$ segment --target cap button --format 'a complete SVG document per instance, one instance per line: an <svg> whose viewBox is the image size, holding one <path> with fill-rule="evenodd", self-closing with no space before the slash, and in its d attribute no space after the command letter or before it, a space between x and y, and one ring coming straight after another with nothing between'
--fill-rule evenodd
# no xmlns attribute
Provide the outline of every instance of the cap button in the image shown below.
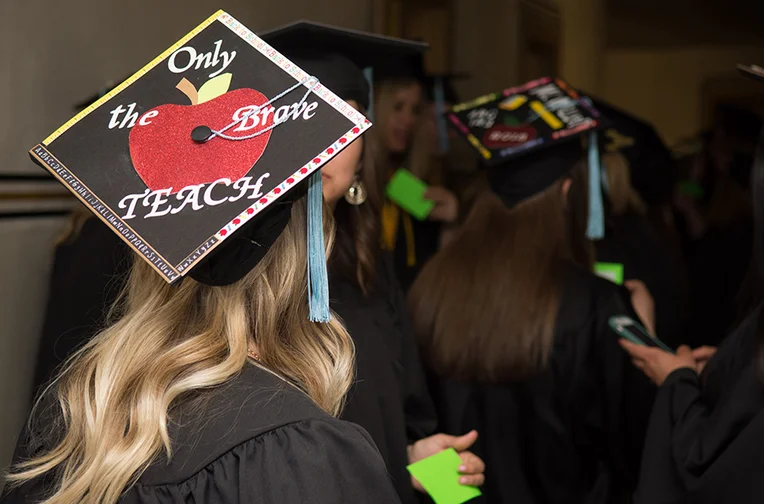
<svg viewBox="0 0 764 504"><path fill-rule="evenodd" d="M193 141L199 143L203 143L207 141L212 135L212 130L207 126L201 125L203 126L198 126L193 129L191 133L191 137Z"/></svg>

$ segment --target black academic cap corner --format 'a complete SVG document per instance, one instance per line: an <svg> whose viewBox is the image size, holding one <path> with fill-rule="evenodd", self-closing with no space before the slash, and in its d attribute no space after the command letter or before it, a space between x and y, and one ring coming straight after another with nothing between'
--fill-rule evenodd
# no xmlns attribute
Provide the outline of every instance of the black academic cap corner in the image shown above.
<svg viewBox="0 0 764 504"><path fill-rule="evenodd" d="M744 76L748 78L762 82L764 82L764 67L756 65L746 65L738 64L737 67L738 71Z"/></svg>
<svg viewBox="0 0 764 504"><path fill-rule="evenodd" d="M290 50L317 47L326 52L339 52L345 55L361 68L374 66L385 63L387 58L414 56L423 54L429 47L428 43L397 38L305 20L300 20L257 34L271 45L279 48L280 52L290 52Z"/></svg>
<svg viewBox="0 0 764 504"><path fill-rule="evenodd" d="M602 115L603 128L601 133L603 150L607 152L621 152L630 163L632 184L646 202L653 204L665 202L671 198L676 177L673 158L670 150L650 123L602 100L588 95L596 108Z"/></svg>

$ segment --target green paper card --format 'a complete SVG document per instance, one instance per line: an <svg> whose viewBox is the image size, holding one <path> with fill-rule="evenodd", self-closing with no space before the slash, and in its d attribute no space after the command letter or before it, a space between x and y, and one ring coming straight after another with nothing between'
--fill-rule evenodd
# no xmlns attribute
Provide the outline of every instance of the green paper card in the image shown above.
<svg viewBox="0 0 764 504"><path fill-rule="evenodd" d="M425 220L434 207L434 202L424 198L424 194L427 189L427 185L421 180L407 170L402 168L397 170L388 184L386 190L387 196L407 212L419 220Z"/></svg>
<svg viewBox="0 0 764 504"><path fill-rule="evenodd" d="M408 466L408 470L422 485L436 504L461 504L481 495L479 488L459 484L460 473L458 469L462 462L458 454L452 447L437 454L424 459Z"/></svg>
<svg viewBox="0 0 764 504"><path fill-rule="evenodd" d="M617 263L596 262L594 268L595 274L612 282L618 285L622 285L624 280L624 268L623 264Z"/></svg>
<svg viewBox="0 0 764 504"><path fill-rule="evenodd" d="M701 199L704 195L704 190L701 184L695 181L687 180L679 183L679 191L683 194L685 194L695 199Z"/></svg>

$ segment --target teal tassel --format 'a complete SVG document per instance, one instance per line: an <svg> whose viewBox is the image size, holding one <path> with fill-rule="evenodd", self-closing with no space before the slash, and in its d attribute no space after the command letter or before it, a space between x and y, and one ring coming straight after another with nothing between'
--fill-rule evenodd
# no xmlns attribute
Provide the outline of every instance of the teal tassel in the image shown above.
<svg viewBox="0 0 764 504"><path fill-rule="evenodd" d="M598 240L604 238L604 210L602 198L600 160L598 148L598 144L597 133L593 131L589 134L588 164L589 170L589 211L586 236L592 240Z"/></svg>
<svg viewBox="0 0 764 504"><path fill-rule="evenodd" d="M448 132L445 117L445 95L443 79L442 77L436 77L435 80L434 95L436 110L436 122L438 135L439 139L440 153L445 154L448 152L449 148Z"/></svg>
<svg viewBox="0 0 764 504"><path fill-rule="evenodd" d="M328 279L323 228L323 208L322 177L319 169L310 176L308 184L307 235L307 262L308 288L310 321L328 323L330 318Z"/></svg>
<svg viewBox="0 0 764 504"><path fill-rule="evenodd" d="M369 105L368 109L366 113L367 118L372 122L374 121L374 90L373 67L368 67L363 70L364 76L369 85Z"/></svg>

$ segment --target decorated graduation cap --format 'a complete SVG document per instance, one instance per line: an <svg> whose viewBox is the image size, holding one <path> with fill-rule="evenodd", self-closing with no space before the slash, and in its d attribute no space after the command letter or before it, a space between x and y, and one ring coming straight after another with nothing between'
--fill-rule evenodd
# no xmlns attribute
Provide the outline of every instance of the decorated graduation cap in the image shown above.
<svg viewBox="0 0 764 504"><path fill-rule="evenodd" d="M310 73L316 76L342 98L348 100L354 100L370 112L373 103L372 96L372 88L373 76L383 75L387 72L408 72L411 66L418 69L416 61L421 60L423 52L428 48L427 44L332 26L303 20L272 30L261 33L261 38Z"/></svg>
<svg viewBox="0 0 764 504"><path fill-rule="evenodd" d="M604 223L597 131L601 125L598 111L563 80L546 77L465 103L454 106L447 116L448 121L475 149L488 169L488 177L491 188L508 206L512 206L544 190L566 174L578 161L587 155L590 188L587 236L593 240L604 237ZM583 141L582 136L588 137L588 142Z"/></svg>
<svg viewBox="0 0 764 504"><path fill-rule="evenodd" d="M318 169L362 134L371 124L363 115L337 96L317 78L297 66L225 12L219 11L127 80L93 103L29 152L33 160L50 171L170 283L188 275L208 285L228 285L241 279L257 264L288 224L292 202L308 190L308 271L311 320L329 321L328 294L321 215L321 178Z"/></svg>

